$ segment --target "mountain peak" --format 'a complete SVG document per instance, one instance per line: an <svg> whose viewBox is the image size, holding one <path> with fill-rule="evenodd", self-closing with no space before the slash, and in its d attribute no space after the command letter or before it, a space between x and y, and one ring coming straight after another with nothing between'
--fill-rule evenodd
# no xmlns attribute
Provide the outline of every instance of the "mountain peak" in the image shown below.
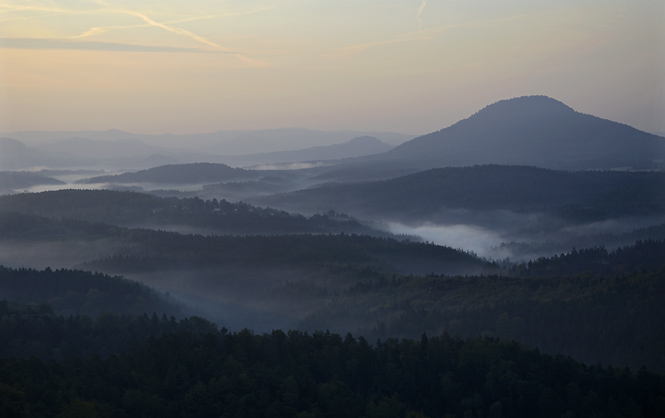
<svg viewBox="0 0 665 418"><path fill-rule="evenodd" d="M380 158L392 160L408 160L419 163L423 167L457 166L479 164L506 164L529 165L560 169L604 169L626 167L651 167L665 156L665 142L655 136L625 125L578 112L561 102L546 96L525 96L499 101L487 106L471 116L439 131L413 139L384 154Z"/></svg>
<svg viewBox="0 0 665 418"><path fill-rule="evenodd" d="M499 117L519 115L523 117L538 114L550 116L564 113L576 113L573 109L558 100L542 95L535 95L531 96L525 96L502 100L489 105L474 114L473 116Z"/></svg>

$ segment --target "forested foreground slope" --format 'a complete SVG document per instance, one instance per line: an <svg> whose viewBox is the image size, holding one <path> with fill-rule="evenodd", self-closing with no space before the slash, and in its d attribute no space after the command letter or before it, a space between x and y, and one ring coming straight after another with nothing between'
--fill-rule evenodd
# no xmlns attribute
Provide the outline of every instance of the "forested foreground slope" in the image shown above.
<svg viewBox="0 0 665 418"><path fill-rule="evenodd" d="M0 358L0 408L3 416L92 417L158 416L163 417L226 417L249 416L282 417L467 417L547 417L600 416L660 417L665 413L665 377L642 370L632 373L627 369L586 366L566 357L547 355L512 342L488 338L462 339L446 335L407 340L390 339L370 345L364 338L320 332L280 331L257 335L247 330L236 332L214 329L199 321L174 323L143 320L143 335L163 333L132 344L119 354L94 353L57 362L35 358ZM24 321L23 330L42 327L50 321L69 324L74 338L91 334L112 344L118 332L136 328L136 319L102 317L83 326L72 319L52 318L50 314L30 312L0 304L3 325L17 317ZM26 343L39 346L49 339L48 333L34 332Z"/></svg>
<svg viewBox="0 0 665 418"><path fill-rule="evenodd" d="M512 339L551 354L562 353L589 364L630 366L634 371L644 367L654 371L665 372L665 331L662 326L665 316L663 301L665 297L664 269L655 272L626 275L515 278L503 276L472 276L452 277L440 276L385 278L357 285L327 303L303 319L299 327L306 329L358 329L357 333L371 340L393 336L414 338L424 331L434 335L445 332L463 337L483 335Z"/></svg>
<svg viewBox="0 0 665 418"><path fill-rule="evenodd" d="M185 316L183 305L178 303L168 294L162 294L143 284L120 277L80 270L60 269L53 270L49 268L42 270L24 268L14 269L0 265L0 299L25 304L44 307L47 311L62 315L89 315L93 317L109 312L126 315L137 315L157 313L170 316L181 317Z"/></svg>

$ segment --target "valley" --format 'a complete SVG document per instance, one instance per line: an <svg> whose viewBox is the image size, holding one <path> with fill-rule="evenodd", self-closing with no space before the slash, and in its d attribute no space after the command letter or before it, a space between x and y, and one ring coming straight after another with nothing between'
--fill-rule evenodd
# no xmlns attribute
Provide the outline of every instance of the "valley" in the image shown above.
<svg viewBox="0 0 665 418"><path fill-rule="evenodd" d="M444 341L448 344L506 344L510 341L548 356L565 356L583 363L665 373L665 335L663 331L665 288L665 139L577 112L550 98L531 97L498 102L445 129L394 146L366 137L312 148L256 154L210 155L195 162L161 164L156 158L125 155L114 171L106 149L130 144L107 137L99 155L60 155L59 144L84 142L63 140L31 150L4 138L0 184L0 295L7 317L43 318L65 318L75 324L82 314L98 322L99 330L113 323L141 336L141 345L175 332L202 332L222 339L251 335L258 345L285 329L290 338L319 338L351 334L378 350L400 341ZM22 357L18 348L44 359L83 355L61 340L48 347L36 333L18 339L6 355ZM111 338L109 343L82 340L87 352L106 357L127 351L131 340L126 334L109 337L107 329L98 339ZM350 145L374 144L370 155L350 151ZM39 170L17 170L19 161L41 164ZM173 152L174 161L193 157L192 151ZM87 139L83 152L93 153L95 139ZM9 321L0 331L9 333Z"/></svg>

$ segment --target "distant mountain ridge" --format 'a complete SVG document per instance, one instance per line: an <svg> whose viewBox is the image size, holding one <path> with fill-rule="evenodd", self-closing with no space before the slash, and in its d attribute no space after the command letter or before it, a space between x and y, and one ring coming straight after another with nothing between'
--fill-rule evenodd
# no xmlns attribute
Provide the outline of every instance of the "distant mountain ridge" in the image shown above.
<svg viewBox="0 0 665 418"><path fill-rule="evenodd" d="M17 170L30 169L45 166L55 168L74 166L81 163L83 159L62 153L56 153L42 150L27 146L22 142L12 138L2 137L0 140L0 170Z"/></svg>
<svg viewBox="0 0 665 418"><path fill-rule="evenodd" d="M402 143L412 136L387 132L333 131L319 131L293 128L255 131L220 131L215 133L188 135L152 135L134 134L117 130L69 132L12 132L9 137L0 138L0 170L15 170L41 168L103 168L109 170L131 170L151 168L159 165L203 162L228 164L235 166L352 158L385 152L394 146L387 143Z"/></svg>
<svg viewBox="0 0 665 418"><path fill-rule="evenodd" d="M294 162L356 158L345 162L334 176L341 179L387 178L393 175L382 175L388 166L391 173L405 173L430 168L484 164L525 165L564 170L611 169L653 170L665 168L665 137L644 132L627 125L580 113L561 102L546 96L525 96L496 102L482 109L470 117L438 131L409 140L407 135L386 132L320 131L297 128L272 129L248 131L221 131L203 134L181 135L151 135L133 134L116 130L76 132L17 132L9 134L15 141L5 137L0 144L0 169L24 169L42 166L56 167L77 166L88 167L82 157L91 157L94 149L104 149L107 155L125 154L115 158L101 158L96 163L124 169L146 168L155 163L217 162L236 166L280 162ZM401 144L390 150L365 136L377 138L385 144ZM39 146L20 148L18 141ZM77 157L64 152L73 147ZM348 139L359 136L365 139L357 141ZM183 145L196 150L183 149Z"/></svg>
<svg viewBox="0 0 665 418"><path fill-rule="evenodd" d="M2 132L0 136L7 136L29 145L42 145L75 137L104 141L127 140L138 140L150 146L173 148L181 148L184 143L188 147L219 155L237 155L250 154L258 152L273 152L285 150L296 150L315 146L339 144L356 137L365 136L375 137L384 142L393 145L403 143L415 136L393 132L344 130L319 130L300 128L278 128L276 129L242 130L222 130L213 132L190 134L138 134L112 129L104 131L30 131Z"/></svg>
<svg viewBox="0 0 665 418"><path fill-rule="evenodd" d="M388 151L394 147L385 143L374 137L368 136L363 136L354 138L344 143L325 146L318 146L300 150L269 153L269 157L273 160L277 160L285 162L295 161L318 160L330 160L354 157L370 154L376 154Z"/></svg>
<svg viewBox="0 0 665 418"><path fill-rule="evenodd" d="M547 168L573 170L580 169L608 169L617 168L648 169L665 167L665 138L638 130L627 125L576 112L561 102L546 96L526 96L497 102L482 109L475 114L444 129L410 140L383 154L364 158L362 162L402 162L426 168L483 164L530 165Z"/></svg>
<svg viewBox="0 0 665 418"><path fill-rule="evenodd" d="M394 147L372 136L361 136L340 144L326 145L311 147L303 149L290 151L282 151L233 156L227 158L229 163L246 165L285 163L290 163L337 160L348 158L352 158L383 153Z"/></svg>
<svg viewBox="0 0 665 418"><path fill-rule="evenodd" d="M217 183L223 181L256 179L260 173L240 168L233 168L225 164L205 163L191 163L193 164L164 165L131 173L125 173L116 175L98 176L80 181L80 183L88 184L101 183L140 183L173 184Z"/></svg>
<svg viewBox="0 0 665 418"><path fill-rule="evenodd" d="M85 138L71 138L45 145L43 144L37 147L29 146L16 139L4 137L0 139L0 170L30 170L48 168L54 169L77 168L109 168L118 169L127 167L136 168L141 168L170 163L175 163L180 161L171 156L157 153L161 150L172 151L148 146L132 139L110 140L103 140L97 141Z"/></svg>
<svg viewBox="0 0 665 418"><path fill-rule="evenodd" d="M96 140L80 137L72 137L45 144L40 145L36 148L52 152L64 152L73 155L91 158L128 157L136 156L138 154L158 154L167 152L169 150L162 147L150 146L137 139L132 138L126 139L104 140L105 139Z"/></svg>

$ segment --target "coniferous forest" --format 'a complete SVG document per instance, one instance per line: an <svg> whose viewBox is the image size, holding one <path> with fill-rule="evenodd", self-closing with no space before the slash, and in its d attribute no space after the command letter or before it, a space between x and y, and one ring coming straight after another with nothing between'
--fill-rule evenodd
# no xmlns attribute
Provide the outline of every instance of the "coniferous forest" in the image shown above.
<svg viewBox="0 0 665 418"><path fill-rule="evenodd" d="M661 416L665 410L665 377L642 369L632 373L628 368L587 366L565 356L544 354L537 349L528 349L516 342L487 337L462 339L445 334L433 337L423 334L420 339L388 339L370 344L365 338L319 331L312 333L276 330L260 335L246 329L234 333L197 317L178 321L164 317L100 315L96 320L81 316L57 317L45 307L13 306L4 301L1 305L2 333L29 351L58 344L76 346L66 358L58 360L49 353L27 357L5 352L0 362L0 395L3 416L113 417L142 416L186 417L284 416L315 417L363 416L367 417L500 416L530 417L607 416ZM59 346L56 354L62 356L68 350Z"/></svg>

